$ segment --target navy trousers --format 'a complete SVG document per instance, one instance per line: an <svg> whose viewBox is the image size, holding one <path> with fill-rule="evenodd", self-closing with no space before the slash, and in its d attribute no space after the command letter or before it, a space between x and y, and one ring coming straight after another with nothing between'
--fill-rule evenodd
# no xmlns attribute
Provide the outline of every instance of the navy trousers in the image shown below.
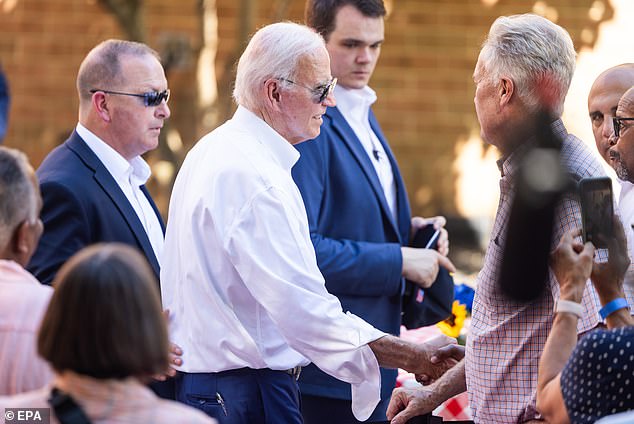
<svg viewBox="0 0 634 424"><path fill-rule="evenodd" d="M351 407L351 400L329 398L302 394L301 397L301 410L305 424L353 424L362 423L366 424L387 422L386 411L389 404L389 399L384 399L380 401L372 415L367 421L363 422L358 421L353 415Z"/></svg>
<svg viewBox="0 0 634 424"><path fill-rule="evenodd" d="M158 396L164 399L175 400L175 383L173 378L169 378L164 381L152 381L149 385L150 389Z"/></svg>
<svg viewBox="0 0 634 424"><path fill-rule="evenodd" d="M202 411L217 420L219 424L303 424L300 408L299 389L296 378L283 371L275 371L268 369L258 369L243 368L215 373L179 373L175 378L177 400Z"/></svg>

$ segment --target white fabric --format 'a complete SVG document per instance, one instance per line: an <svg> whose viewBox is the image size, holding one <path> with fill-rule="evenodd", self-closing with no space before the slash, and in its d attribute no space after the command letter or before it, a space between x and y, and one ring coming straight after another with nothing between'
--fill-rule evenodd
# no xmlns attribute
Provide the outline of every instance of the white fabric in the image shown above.
<svg viewBox="0 0 634 424"><path fill-rule="evenodd" d="M372 129L369 120L369 111L372 104L376 102L377 98L376 93L370 87L366 86L361 89L347 89L338 84L334 90L335 97L337 102L337 107L353 130L369 157L373 165L382 187L387 202L395 222L397 222L396 189L392 168L384 149L380 141ZM378 151L378 161L374 155L374 150Z"/></svg>
<svg viewBox="0 0 634 424"><path fill-rule="evenodd" d="M140 187L145 184L151 175L151 170L148 164L139 156L135 157L129 162L110 146L81 124L77 124L76 131L102 163L113 177L135 211L147 234L157 260L161 264L163 245L163 231L159 219L147 198Z"/></svg>
<svg viewBox="0 0 634 424"><path fill-rule="evenodd" d="M605 417L597 421L596 424L630 424L634 423L634 411L625 412Z"/></svg>
<svg viewBox="0 0 634 424"><path fill-rule="evenodd" d="M570 313L578 317L578 318L582 318L584 311L583 304L579 303L562 299L558 299L556 302L555 313Z"/></svg>
<svg viewBox="0 0 634 424"><path fill-rule="evenodd" d="M634 184L628 181L618 180L621 187L620 195L618 205L619 212L627 239L631 263L625 277L624 287L627 299L634 312L634 224Z"/></svg>
<svg viewBox="0 0 634 424"><path fill-rule="evenodd" d="M188 154L176 179L171 198L161 278L163 307L170 310L171 340L183 348L183 366L179 369L186 372L217 372L245 367L283 370L313 362L326 372L352 385L353 412L358 419L367 419L378 402L380 394L380 375L377 361L367 343L386 335L352 314L344 314L338 299L326 291L324 280L317 266L315 254L310 238L306 213L300 193L291 177L291 169L300 155L291 145L263 121L245 108L239 107L232 119L201 139Z"/></svg>

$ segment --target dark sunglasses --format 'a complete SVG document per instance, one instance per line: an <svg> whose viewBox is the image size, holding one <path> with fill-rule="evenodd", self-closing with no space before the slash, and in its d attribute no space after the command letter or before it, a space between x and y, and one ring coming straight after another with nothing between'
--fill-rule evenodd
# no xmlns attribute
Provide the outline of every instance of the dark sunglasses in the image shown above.
<svg viewBox="0 0 634 424"><path fill-rule="evenodd" d="M634 121L634 118L614 117L613 118L612 117L613 121L614 134L616 138L619 138L620 136L621 131L623 127L622 121Z"/></svg>
<svg viewBox="0 0 634 424"><path fill-rule="evenodd" d="M321 104L333 91L337 83L337 78L333 78L328 84L315 88L311 88L288 79L282 78L277 79L283 81L305 88L309 90L313 93L313 101L316 103Z"/></svg>
<svg viewBox="0 0 634 424"><path fill-rule="evenodd" d="M89 93L94 93L100 91L108 94L121 95L132 96L142 98L144 99L144 105L147 107L153 106L157 106L161 104L164 99L166 103L169 99L171 90L167 89L161 92L155 92L157 91L143 93L141 94L129 93L113 91L100 89L92 89Z"/></svg>

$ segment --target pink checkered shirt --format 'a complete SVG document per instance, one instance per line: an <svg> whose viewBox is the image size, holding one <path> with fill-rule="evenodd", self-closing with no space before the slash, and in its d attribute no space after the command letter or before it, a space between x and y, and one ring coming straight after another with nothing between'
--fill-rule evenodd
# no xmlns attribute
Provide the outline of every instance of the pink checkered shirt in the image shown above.
<svg viewBox="0 0 634 424"><path fill-rule="evenodd" d="M528 304L511 301L500 293L497 280L503 255L503 250L512 201L513 178L525 148L520 148L501 163L500 200L490 241L486 253L484 266L478 276L467 347L466 366L467 385L473 417L476 423L520 423L540 417L535 407L538 363L553 321L554 302L559 296L559 286L551 271L549 278L549 287L538 300ZM554 130L564 141L562 149L562 162L574 179L604 175L601 165L581 141L567 132L559 119L553 125ZM573 228L581 227L580 206L575 196L565 196L557 207L553 239L553 248L557 245L563 233ZM585 312L578 326L578 333L584 332L596 326L600 319L599 312L600 302L589 280L582 300Z"/></svg>

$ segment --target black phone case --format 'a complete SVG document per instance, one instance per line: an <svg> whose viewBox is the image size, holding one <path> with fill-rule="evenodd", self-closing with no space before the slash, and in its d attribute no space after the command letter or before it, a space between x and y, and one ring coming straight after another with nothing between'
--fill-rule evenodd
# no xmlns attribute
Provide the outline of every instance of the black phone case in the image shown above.
<svg viewBox="0 0 634 424"><path fill-rule="evenodd" d="M613 204L612 183L610 177L598 177L596 178L585 178L579 181L579 195L581 204L582 220L582 237L584 242L590 241L598 248L603 248L607 247L607 240L613 236ZM602 234L602 237L597 235Z"/></svg>

